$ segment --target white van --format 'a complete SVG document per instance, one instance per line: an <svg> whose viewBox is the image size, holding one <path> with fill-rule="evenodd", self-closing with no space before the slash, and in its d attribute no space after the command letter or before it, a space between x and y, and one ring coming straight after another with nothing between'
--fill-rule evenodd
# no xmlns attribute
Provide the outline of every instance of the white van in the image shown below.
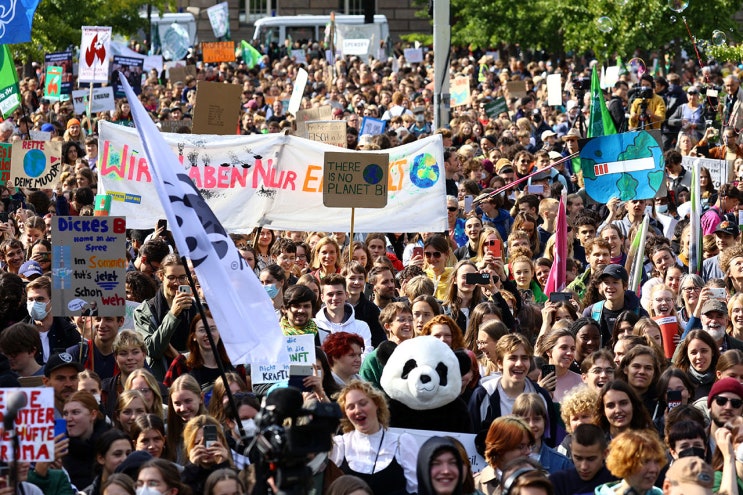
<svg viewBox="0 0 743 495"><path fill-rule="evenodd" d="M294 42L321 41L325 38L325 31L330 22L330 15L298 15L294 16L284 16L266 17L255 21L253 38L266 48L271 42L275 42L282 47L288 37ZM364 15L336 15L336 46L341 48L343 38L354 39L370 39L379 47L379 41L389 42L389 26L385 15L374 15L374 24L364 24Z"/></svg>

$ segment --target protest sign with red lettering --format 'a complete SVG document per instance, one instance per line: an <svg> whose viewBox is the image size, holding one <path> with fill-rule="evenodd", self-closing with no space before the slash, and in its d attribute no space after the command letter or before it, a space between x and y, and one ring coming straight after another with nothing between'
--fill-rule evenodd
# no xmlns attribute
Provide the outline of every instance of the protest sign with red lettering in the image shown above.
<svg viewBox="0 0 743 495"><path fill-rule="evenodd" d="M15 187L34 188L53 188L61 171L61 142L37 141L25 140L23 141L16 141L12 144L10 179L10 185Z"/></svg>
<svg viewBox="0 0 743 495"><path fill-rule="evenodd" d="M1 388L0 393L0 400L1 422L7 412L7 403L12 394L18 392L26 395L26 405L18 411L14 424L19 441L19 460L25 462L54 462L54 397L52 388ZM9 462L13 456L13 449L9 430L5 431L0 442L0 461Z"/></svg>

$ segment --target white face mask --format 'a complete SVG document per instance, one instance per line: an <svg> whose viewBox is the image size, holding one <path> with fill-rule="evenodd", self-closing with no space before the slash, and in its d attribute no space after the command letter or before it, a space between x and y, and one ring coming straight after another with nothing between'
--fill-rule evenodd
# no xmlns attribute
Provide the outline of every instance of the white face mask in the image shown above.
<svg viewBox="0 0 743 495"><path fill-rule="evenodd" d="M241 421L244 432L247 437L254 437L258 430L256 425L254 419L245 419Z"/></svg>
<svg viewBox="0 0 743 495"><path fill-rule="evenodd" d="M138 487L136 490L136 495L163 495L162 493L155 489L156 488L145 486L141 486L143 487Z"/></svg>
<svg viewBox="0 0 743 495"><path fill-rule="evenodd" d="M743 444L739 444L737 448L735 450L735 455L736 461L743 463Z"/></svg>

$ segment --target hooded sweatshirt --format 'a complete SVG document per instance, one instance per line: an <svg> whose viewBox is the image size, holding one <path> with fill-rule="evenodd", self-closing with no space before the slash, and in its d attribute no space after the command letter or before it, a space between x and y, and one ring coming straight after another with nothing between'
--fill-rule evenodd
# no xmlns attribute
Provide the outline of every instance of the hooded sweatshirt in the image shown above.
<svg viewBox="0 0 743 495"><path fill-rule="evenodd" d="M319 311L314 319L318 329L318 334L321 345L327 337L332 333L343 332L354 333L362 337L365 347L362 356L365 358L374 349L371 338L371 332L368 325L364 322L356 319L352 304L346 303L344 309L344 317L342 323L337 323L331 322L328 318L324 307Z"/></svg>
<svg viewBox="0 0 743 495"><path fill-rule="evenodd" d="M430 474L432 461L436 456L444 451L451 452L455 457L458 469L458 480L457 485L452 495L462 495L462 489L464 474L463 461L452 439L445 437L439 437L435 436L428 439L421 447L418 454L417 463L418 495L438 495L434 489Z"/></svg>

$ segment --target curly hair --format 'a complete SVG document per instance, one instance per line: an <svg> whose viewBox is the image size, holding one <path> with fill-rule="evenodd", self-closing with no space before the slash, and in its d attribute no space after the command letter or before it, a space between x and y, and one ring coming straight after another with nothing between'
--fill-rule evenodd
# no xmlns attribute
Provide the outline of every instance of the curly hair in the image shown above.
<svg viewBox="0 0 743 495"><path fill-rule="evenodd" d="M719 261L720 267L723 272L727 277L730 266L730 264L734 258L743 257L743 245L737 243L725 249L720 253L719 257Z"/></svg>
<svg viewBox="0 0 743 495"><path fill-rule="evenodd" d="M570 431L570 425L572 417L588 414L595 417L599 396L598 391L586 386L580 386L575 388L565 395L560 403L560 413L567 430Z"/></svg>
<svg viewBox="0 0 743 495"><path fill-rule="evenodd" d="M350 432L354 430L354 426L350 421L346 413L346 399L349 392L356 390L364 394L373 402L377 409L376 413L379 424L384 428L389 427L390 417L389 409L385 395L367 382L359 380L351 380L340 392L337 402L341 409L343 416L341 419L341 426L344 433Z"/></svg>
<svg viewBox="0 0 743 495"><path fill-rule="evenodd" d="M346 332L335 332L337 333L332 333L323 341L322 349L327 355L330 365L333 366L334 362L338 359L352 351L352 345L354 344L360 347L363 352L364 346L364 341L358 334Z"/></svg>
<svg viewBox="0 0 743 495"><path fill-rule="evenodd" d="M667 464L665 449L656 430L648 428L639 430L629 430L622 433L611 441L606 462L606 466L613 475L621 479L637 473L645 462L653 460L658 463L661 469Z"/></svg>

